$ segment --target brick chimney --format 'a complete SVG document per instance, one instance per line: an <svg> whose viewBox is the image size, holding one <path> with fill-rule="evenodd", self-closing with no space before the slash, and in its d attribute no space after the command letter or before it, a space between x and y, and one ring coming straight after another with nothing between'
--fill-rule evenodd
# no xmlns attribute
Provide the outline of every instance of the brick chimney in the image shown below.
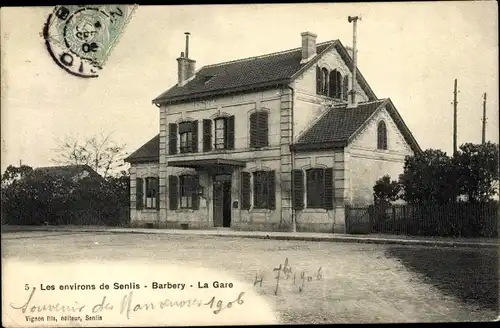
<svg viewBox="0 0 500 328"><path fill-rule="evenodd" d="M305 63L312 59L316 54L316 41L317 35L311 32L303 32L302 34L301 32L302 42L302 57L301 64Z"/></svg>
<svg viewBox="0 0 500 328"><path fill-rule="evenodd" d="M185 52L181 52L180 58L177 58L178 66L178 85L181 86L185 85L190 79L194 77L195 73L195 65L196 61L189 58L189 38L190 32L185 32L186 38Z"/></svg>

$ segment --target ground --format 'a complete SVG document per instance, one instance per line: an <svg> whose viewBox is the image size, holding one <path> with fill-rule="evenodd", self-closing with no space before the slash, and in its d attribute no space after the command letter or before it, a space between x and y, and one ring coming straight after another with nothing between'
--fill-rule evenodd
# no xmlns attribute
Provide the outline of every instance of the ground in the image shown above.
<svg viewBox="0 0 500 328"><path fill-rule="evenodd" d="M272 304L280 323L333 323L475 321L490 321L498 316L498 251L489 249L455 248L440 248L331 242L294 241L202 236L176 235L43 232L17 232L2 234L2 260L34 261L48 263L64 262L69 265L77 259L97 259L109 264L125 259L158 263L170 263L222 270L229 275L252 284L255 291ZM276 292L276 267L283 266L288 258L287 269L280 271L279 287ZM302 272L311 279L302 280ZM262 278L262 284L254 283ZM291 272L287 280L286 275Z"/></svg>

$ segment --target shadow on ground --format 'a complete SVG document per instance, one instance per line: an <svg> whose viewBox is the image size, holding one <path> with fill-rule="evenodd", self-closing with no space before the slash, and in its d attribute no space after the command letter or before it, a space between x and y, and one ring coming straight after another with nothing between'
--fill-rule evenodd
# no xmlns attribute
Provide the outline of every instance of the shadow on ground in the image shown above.
<svg viewBox="0 0 500 328"><path fill-rule="evenodd" d="M386 256L398 259L408 268L422 275L427 282L432 284L448 295L457 296L463 303L477 305L498 312L499 292L499 263L497 250L457 249L440 249L412 247L390 247L386 252Z"/></svg>

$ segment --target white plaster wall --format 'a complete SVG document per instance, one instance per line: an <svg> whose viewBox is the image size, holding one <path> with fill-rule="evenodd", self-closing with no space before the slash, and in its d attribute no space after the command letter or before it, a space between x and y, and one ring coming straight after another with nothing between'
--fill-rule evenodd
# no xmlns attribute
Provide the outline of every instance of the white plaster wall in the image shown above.
<svg viewBox="0 0 500 328"><path fill-rule="evenodd" d="M403 172L405 157L413 155L413 152L385 108L376 114L346 149L346 202L352 205L367 205L373 203L373 187L376 181L384 175L389 174L393 180L397 180L399 175ZM385 123L387 128L387 136L388 150L377 150L377 128L378 124L382 119Z"/></svg>

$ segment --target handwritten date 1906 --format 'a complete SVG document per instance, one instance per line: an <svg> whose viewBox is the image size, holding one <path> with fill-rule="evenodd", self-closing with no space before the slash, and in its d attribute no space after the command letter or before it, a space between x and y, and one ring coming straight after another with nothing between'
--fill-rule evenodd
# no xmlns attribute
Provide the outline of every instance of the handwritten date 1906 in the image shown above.
<svg viewBox="0 0 500 328"><path fill-rule="evenodd" d="M317 270L315 274L311 275L306 274L305 269L299 272L295 272L289 264L288 258L286 258L284 264L280 264L279 267L272 269L275 273L276 286L273 294L278 295L279 285L281 280L287 280L292 279L293 284L295 284L298 288L299 294L303 291L307 282L311 282L314 280L322 280L323 278L322 268L321 267ZM254 286L258 285L262 286L264 278L262 274L256 275L254 282Z"/></svg>

